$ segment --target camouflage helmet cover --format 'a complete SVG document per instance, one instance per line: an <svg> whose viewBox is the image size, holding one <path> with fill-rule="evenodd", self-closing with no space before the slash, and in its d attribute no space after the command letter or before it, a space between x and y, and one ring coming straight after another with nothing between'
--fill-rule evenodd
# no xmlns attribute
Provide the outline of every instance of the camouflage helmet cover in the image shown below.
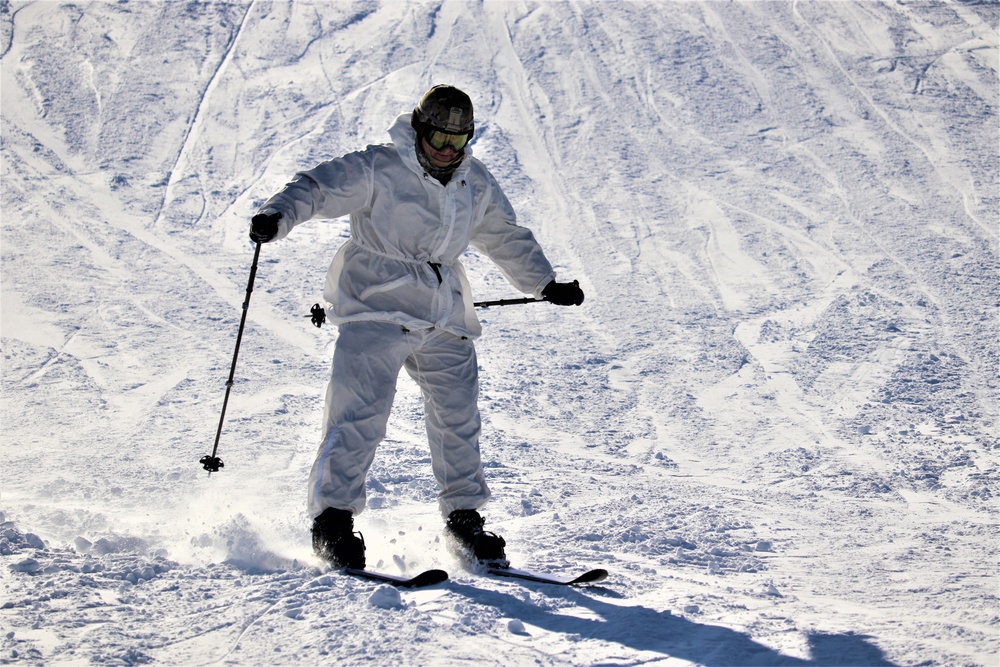
<svg viewBox="0 0 1000 667"><path fill-rule="evenodd" d="M440 131L450 134L465 134L474 132L474 118L472 101L466 93L450 85L435 85L423 95L413 112L414 121L419 124L432 127Z"/></svg>

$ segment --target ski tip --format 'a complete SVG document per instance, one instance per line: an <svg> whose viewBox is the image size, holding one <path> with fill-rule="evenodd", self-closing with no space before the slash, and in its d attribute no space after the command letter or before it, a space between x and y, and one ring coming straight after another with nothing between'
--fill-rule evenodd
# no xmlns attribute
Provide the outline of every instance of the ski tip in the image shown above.
<svg viewBox="0 0 1000 667"><path fill-rule="evenodd" d="M415 588L433 585L448 580L449 576L446 571L438 569L426 570L412 577L397 575L359 568L344 567L341 571L345 574L378 582L387 583L397 587L406 588Z"/></svg>
<svg viewBox="0 0 1000 667"><path fill-rule="evenodd" d="M449 575L445 570L437 569L433 569L422 572L409 581L408 585L412 587L419 587L437 584L449 580Z"/></svg>
<svg viewBox="0 0 1000 667"><path fill-rule="evenodd" d="M594 583L605 580L608 576L608 571L604 569L593 569L585 572L574 578L568 579L544 573L535 572L506 567L490 567L486 573L507 578L517 579L539 583L566 586L582 585Z"/></svg>
<svg viewBox="0 0 1000 667"><path fill-rule="evenodd" d="M609 574L607 570L598 568L591 570L579 576L570 583L574 584L594 583L606 580Z"/></svg>

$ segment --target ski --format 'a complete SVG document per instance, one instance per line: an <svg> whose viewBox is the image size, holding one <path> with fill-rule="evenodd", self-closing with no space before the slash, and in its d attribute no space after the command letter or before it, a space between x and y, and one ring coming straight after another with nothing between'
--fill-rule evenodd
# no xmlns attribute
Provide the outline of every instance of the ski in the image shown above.
<svg viewBox="0 0 1000 667"><path fill-rule="evenodd" d="M446 571L438 569L432 569L424 571L412 577L401 576L365 569L347 567L342 570L345 574L374 581L390 584L397 587L406 588L416 588L433 585L446 581L449 576Z"/></svg>
<svg viewBox="0 0 1000 667"><path fill-rule="evenodd" d="M585 572L574 578L568 579L556 577L546 574L527 571L509 567L490 565L486 570L489 574L497 576L541 583L565 586L588 584L605 580L609 576L606 569L593 569Z"/></svg>

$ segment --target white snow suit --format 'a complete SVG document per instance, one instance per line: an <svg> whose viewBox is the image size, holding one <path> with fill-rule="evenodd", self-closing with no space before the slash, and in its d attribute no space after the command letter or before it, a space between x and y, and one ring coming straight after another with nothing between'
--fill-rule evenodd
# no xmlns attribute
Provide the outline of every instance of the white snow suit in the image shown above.
<svg viewBox="0 0 1000 667"><path fill-rule="evenodd" d="M340 328L327 395L323 439L310 476L309 508L315 516L328 507L361 512L366 504L365 482L377 445L383 439L400 369L404 367L422 389L433 470L440 488L439 502L442 513L480 507L489 497L479 454L478 369L472 340L482 333L460 257L470 245L491 258L517 290L537 296L556 275L530 230L516 224L514 211L491 173L465 149L466 155L446 186L424 172L416 156L416 134L410 124L410 114L403 114L388 130L393 143L375 146L323 163L298 175L260 208L261 213L281 212L277 240L287 235L294 226L314 218L335 218L349 214L351 235L336 253L327 275L324 297L331 304L330 317Z"/></svg>

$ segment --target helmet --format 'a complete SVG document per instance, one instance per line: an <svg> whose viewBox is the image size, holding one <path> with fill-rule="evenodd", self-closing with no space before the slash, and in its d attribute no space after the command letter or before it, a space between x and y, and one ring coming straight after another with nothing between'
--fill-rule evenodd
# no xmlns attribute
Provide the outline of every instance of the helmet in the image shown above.
<svg viewBox="0 0 1000 667"><path fill-rule="evenodd" d="M434 129L449 134L467 134L471 136L474 131L474 119L472 102L468 95L455 87L447 85L435 85L423 95L413 112L413 125L424 132Z"/></svg>

